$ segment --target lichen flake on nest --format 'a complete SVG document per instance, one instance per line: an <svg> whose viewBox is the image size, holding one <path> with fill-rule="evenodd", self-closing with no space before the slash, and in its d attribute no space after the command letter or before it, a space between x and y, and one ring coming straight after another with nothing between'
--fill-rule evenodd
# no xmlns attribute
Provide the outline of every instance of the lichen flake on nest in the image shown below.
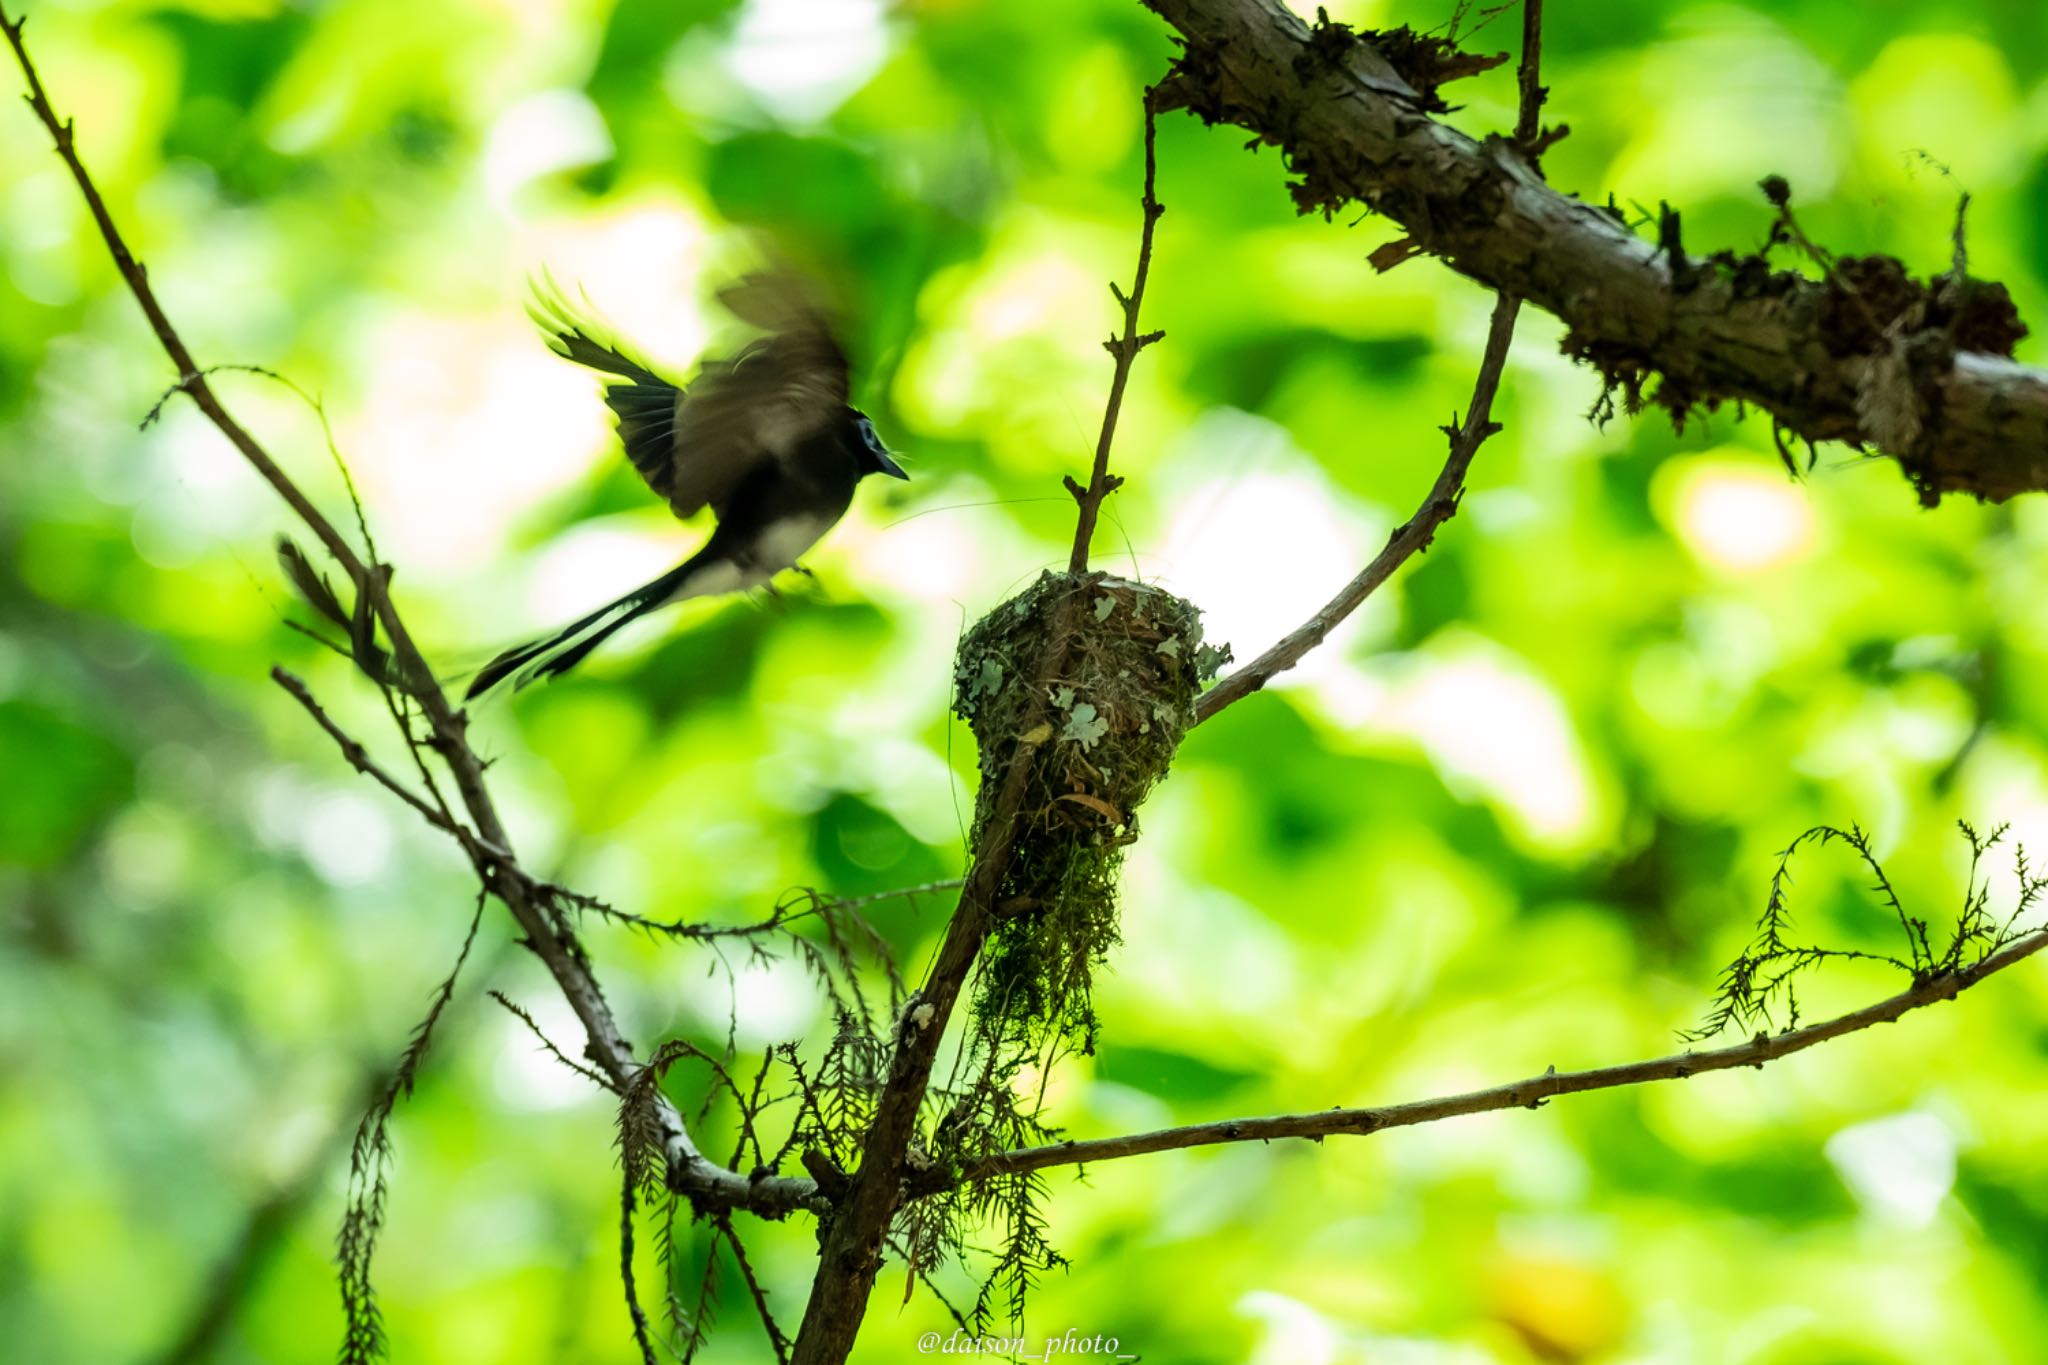
<svg viewBox="0 0 2048 1365"><path fill-rule="evenodd" d="M1203 643L1199 610L1160 588L1103 575L1047 574L1022 593L993 610L968 632L956 656L954 711L967 720L979 743L982 789L977 804L975 845L1020 745L1033 750L1018 832L993 900L995 919L976 996L975 1019L994 1042L1034 1042L1056 1032L1091 1050L1095 1023L1088 999L1092 972L1117 941L1116 876L1124 848L1137 837L1135 810L1168 767L1195 713L1195 700L1230 652ZM1067 630L1065 665L1037 697L1039 668L1054 631Z"/></svg>

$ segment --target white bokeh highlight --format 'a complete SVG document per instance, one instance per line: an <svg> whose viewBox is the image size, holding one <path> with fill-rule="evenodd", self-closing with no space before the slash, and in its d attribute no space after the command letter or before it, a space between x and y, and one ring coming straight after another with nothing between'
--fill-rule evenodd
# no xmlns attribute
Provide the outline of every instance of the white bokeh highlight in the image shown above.
<svg viewBox="0 0 2048 1365"><path fill-rule="evenodd" d="M1500 644L1454 627L1433 637L1422 650L1388 660L1370 673L1358 672L1340 686L1334 681L1315 692L1314 700L1333 723L1364 736L1404 737L1419 745L1453 792L1485 799L1502 813L1509 833L1538 849L1563 852L1584 849L1603 836L1607 807L1571 718L1557 695L1526 661Z"/></svg>
<svg viewBox="0 0 2048 1365"><path fill-rule="evenodd" d="M1906 1229L1921 1229L1931 1224L1953 1188L1957 1169L1957 1140L1950 1127L1937 1116L1923 1111L1911 1111L1850 1126L1833 1135L1824 1147L1827 1156L1868 1217Z"/></svg>
<svg viewBox="0 0 2048 1365"><path fill-rule="evenodd" d="M615 147L599 110L582 91L560 88L533 93L510 107L494 122L487 136L482 159L482 171L488 198L499 209L509 211L519 190L544 176L599 163L611 157Z"/></svg>
<svg viewBox="0 0 2048 1365"><path fill-rule="evenodd" d="M748 0L741 10L725 59L734 79L774 112L796 122L810 122L827 116L871 78L888 56L889 40L882 0Z"/></svg>
<svg viewBox="0 0 2048 1365"><path fill-rule="evenodd" d="M1333 487L1314 460L1278 424L1237 410L1219 409L1203 415L1168 459L1176 491L1169 502L1160 547L1140 559L1146 576L1201 607L1207 640L1231 645L1239 661L1249 660L1319 610L1362 566L1385 537L1387 518L1355 503ZM1343 643L1378 613L1370 604L1275 683L1302 687L1350 669Z"/></svg>
<svg viewBox="0 0 2048 1365"><path fill-rule="evenodd" d="M1804 488L1791 482L1780 471L1758 464L1752 456L1728 461L1710 458L1682 462L1661 479L1665 518L1694 557L1715 570L1732 575L1756 574L1779 568L1804 556L1814 547L1817 532L1814 508Z"/></svg>

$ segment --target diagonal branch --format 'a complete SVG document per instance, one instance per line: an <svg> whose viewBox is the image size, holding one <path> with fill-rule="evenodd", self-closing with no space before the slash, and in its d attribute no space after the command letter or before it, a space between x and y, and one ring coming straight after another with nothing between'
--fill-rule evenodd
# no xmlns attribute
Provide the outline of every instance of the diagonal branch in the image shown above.
<svg viewBox="0 0 2048 1365"><path fill-rule="evenodd" d="M1000 784L984 779L985 818L977 817L978 841L955 911L924 982L896 1021L888 1072L862 1145L860 1164L836 1199L822 1236L820 1264L791 1355L794 1365L838 1365L851 1349L873 1290L891 1219L902 1202L908 1154L942 1037L994 923L994 896L1008 868L1023 819L1026 796L1040 740L1018 741L1005 764ZM1088 550L1103 498L1121 482L1108 473L1108 459L1131 366L1139 352L1164 334L1138 332L1139 311L1149 271L1156 221L1163 211L1156 198L1156 146L1153 90L1145 91L1145 165L1139 259L1130 295L1111 287L1124 313L1123 334L1105 344L1116 362L1088 487L1066 480L1080 512L1068 572L1086 574ZM1030 674L1028 707L1016 726L1019 735L1035 734L1050 713L1051 683L1063 676L1074 641L1082 594L1067 594L1051 623Z"/></svg>
<svg viewBox="0 0 2048 1365"><path fill-rule="evenodd" d="M1913 1011L1956 998L1963 990L2048 948L2048 928L2028 933L1971 967L1926 978L1892 997L1821 1023L1775 1035L1763 1034L1729 1047L1576 1072L1550 1070L1540 1076L1487 1089L1404 1104L1225 1120L1111 1138L1062 1142L1008 1152L967 1169L962 1178L968 1180L1180 1149L1236 1142L1368 1134L1471 1114L1517 1108L1535 1108L1558 1096L1689 1077L1714 1071L1763 1065L1839 1037L1896 1020Z"/></svg>
<svg viewBox="0 0 2048 1365"><path fill-rule="evenodd" d="M1437 529L1455 513L1462 497L1464 476L1478 447L1501 428L1490 420L1490 411L1514 329L1520 302L1505 294L1497 299L1471 404L1461 425L1444 428L1450 436L1450 455L1418 510L1391 534L1386 545L1361 572L1304 623L1246 665L1233 671L1202 695L1196 703L1196 724L1264 687L1276 675L1294 666L1382 585L1403 562L1429 547Z"/></svg>
<svg viewBox="0 0 2048 1365"><path fill-rule="evenodd" d="M1693 257L1680 244L1678 215L1667 211L1657 243L1638 238L1614 211L1561 194L1543 182L1515 142L1494 136L1480 142L1431 116L1444 107L1431 93L1447 71L1415 59L1423 44L1323 23L1313 29L1278 0L1142 0L1178 32L1187 49L1160 93L1160 108L1186 107L1209 123L1232 123L1283 149L1301 210L1329 212L1357 200L1401 226L1414 244L1464 275L1542 307L1569 325L1565 347L1638 402L1646 380L1660 384L1651 398L1678 417L1718 400L1754 404L1799 438L1880 448L1897 459L1926 502L1956 490L1993 501L2048 487L2048 372L2010 360L2012 344L2025 333L2002 286L1949 275L1921 285L1890 258L1842 259L1844 270L1820 281L1773 269L1759 256Z"/></svg>
<svg viewBox="0 0 2048 1365"><path fill-rule="evenodd" d="M904 1199L907 1159L942 1037L994 923L994 899L1016 847L1039 740L1019 740L1004 763L999 784L985 777L979 800L988 803L958 903L925 980L895 1022L889 1069L862 1144L860 1164L836 1199L822 1232L820 1263L790 1357L794 1365L838 1365L851 1350L874 1287L892 1218ZM1116 361L1089 487L1067 480L1080 511L1070 573L1083 574L1101 500L1119 482L1106 471L1110 448L1132 360L1163 334L1137 332L1139 308L1148 273L1155 223L1162 211L1154 194L1156 170L1153 91L1146 91L1145 179L1139 264L1130 296L1114 291L1124 310L1124 334L1107 345ZM1019 736L1033 735L1050 714L1051 685L1067 669L1084 594L1066 594L1029 672L1029 704L1016 725Z"/></svg>
<svg viewBox="0 0 2048 1365"><path fill-rule="evenodd" d="M1123 313L1123 333L1103 343L1114 359L1112 380L1101 426L1089 484L1084 488L1067 477L1066 488L1077 499L1078 517L1068 572L1077 574L1087 572L1089 550L1103 499L1122 485L1122 479L1109 473L1108 462L1130 370L1139 353L1165 336L1159 331L1139 334L1139 317L1151 262L1156 222L1165 210L1156 198L1156 116L1153 90L1147 89L1144 98L1144 174L1141 207L1143 216L1138 259L1131 291L1127 297L1113 282L1110 287Z"/></svg>
<svg viewBox="0 0 2048 1365"><path fill-rule="evenodd" d="M861 1162L823 1225L819 1267L790 1358L795 1365L839 1365L851 1350L872 1293L890 1223L903 1198L908 1153L945 1029L994 922L994 898L1005 874L1021 825L1036 746L1019 742L994 799L954 913L926 978L895 1021L888 1073L861 1148ZM1031 687L1032 706L1019 725L1027 734L1049 714L1050 681L1063 673L1073 633L1070 624L1049 633Z"/></svg>
<svg viewBox="0 0 2048 1365"><path fill-rule="evenodd" d="M134 257L76 149L73 125L54 110L22 38L26 19L12 19L0 5L0 23L25 79L28 105L50 133L57 153L74 179L117 269L179 374L178 389L192 401L328 550L383 628L405 689L417 702L430 730L424 741L446 763L476 836L468 850L481 884L507 904L534 954L540 957L588 1033L585 1055L614 1085L626 1085L642 1065L621 1032L580 944L554 912L552 900L537 889L546 885L517 864L510 840L484 780L484 763L467 741L467 715L450 702L411 636L388 592L389 566L366 561L246 428L226 410L156 296L144 266ZM809 1204L816 1194L810 1182L778 1178L753 1182L703 1156L677 1113L662 1100L663 1144L671 1187L704 1208L745 1207L774 1216Z"/></svg>
<svg viewBox="0 0 2048 1365"><path fill-rule="evenodd" d="M1462 497L1464 477L1480 445L1500 429L1490 416L1519 314L1520 299L1504 292L1497 297L1472 396L1463 422L1443 429L1451 442L1448 459L1415 515L1393 532L1382 551L1309 620L1197 700L1196 724L1264 686L1275 675L1293 666L1371 596L1407 558L1428 548L1438 527L1454 515ZM1532 163L1541 151L1540 115L1547 90L1540 82L1542 0L1524 0L1516 142Z"/></svg>
<svg viewBox="0 0 2048 1365"><path fill-rule="evenodd" d="M334 740L348 763L358 772L371 778L415 811L428 825L452 836L466 847L473 847L476 835L466 827L454 821L407 786L369 754L365 746L339 726L312 693L304 681L279 664L271 669L271 679L302 706L318 726Z"/></svg>
<svg viewBox="0 0 2048 1365"><path fill-rule="evenodd" d="M763 1325L779 1365L789 1365L789 1342L768 1305L766 1291L760 1282L728 1214L721 1214L716 1217L717 1228L731 1249L757 1313Z"/></svg>

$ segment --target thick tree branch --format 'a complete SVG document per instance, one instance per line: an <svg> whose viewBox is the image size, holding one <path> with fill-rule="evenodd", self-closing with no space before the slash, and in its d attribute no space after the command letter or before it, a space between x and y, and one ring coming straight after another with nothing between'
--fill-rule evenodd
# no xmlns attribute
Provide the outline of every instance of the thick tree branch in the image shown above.
<svg viewBox="0 0 2048 1365"><path fill-rule="evenodd" d="M1415 246L1477 281L1535 303L1569 324L1565 345L1635 401L1647 379L1659 382L1651 398L1678 415L1715 400L1738 400L1768 410L1779 427L1809 441L1837 439L1882 449L1897 458L1926 501L1955 490L1994 500L2048 487L2048 373L2007 359L2021 329L2002 288L1947 275L1921 286L1888 258L1842 259L1823 281L1771 270L1760 258L1697 258L1682 249L1677 214L1667 212L1656 243L1637 238L1614 212L1558 193L1544 183L1512 140L1476 140L1432 118L1434 84L1457 71L1425 68L1397 46L1327 25L1314 30L1277 0L1143 0L1182 36L1187 50L1159 95L1211 122L1233 123L1284 149L1300 208L1330 212L1355 199L1402 226Z"/></svg>
<svg viewBox="0 0 2048 1365"><path fill-rule="evenodd" d="M967 1169L961 1178L974 1181L1004 1174L1232 1142L1367 1134L1481 1112L1536 1107L1557 1096L1677 1079L1737 1067L1758 1067L1826 1041L1898 1019L1915 1010L1952 999L1971 986L2048 948L2048 928L2027 933L1968 969L1932 976L1883 1001L1811 1026L1774 1035L1759 1034L1748 1042L1710 1051L1690 1051L1646 1061L1575 1072L1551 1071L1522 1081L1456 1095L1375 1108L1333 1109L1318 1112L1233 1119L1111 1138L1063 1142L1009 1152Z"/></svg>
<svg viewBox="0 0 2048 1365"><path fill-rule="evenodd" d="M792 1365L837 1365L850 1353L874 1286L891 1219L903 1198L908 1152L945 1028L990 931L994 901L1018 834L1037 744L1019 742L1008 762L959 901L929 973L896 1021L889 1072L863 1144L861 1164L833 1209L822 1240L820 1264L791 1356ZM1050 633L1030 690L1034 706L1018 728L1028 734L1049 714L1050 681L1062 675L1073 631L1070 620ZM1068 600L1078 604L1085 595L1071 593Z"/></svg>
<svg viewBox="0 0 2048 1365"><path fill-rule="evenodd" d="M484 763L467 741L467 716L450 702L409 633L388 592L389 567L366 561L258 442L225 408L156 297L145 268L130 250L76 150L72 123L57 116L22 39L26 19L14 20L0 6L0 23L27 83L26 101L53 138L55 149L75 181L116 266L180 376L177 384L328 550L382 626L406 692L417 701L432 733L426 741L447 765L474 829L476 845L470 852L481 882L508 906L532 951L541 958L587 1031L586 1057L616 1085L625 1085L641 1066L620 1030L578 942L535 889L545 884L521 868L484 780ZM663 1101L664 1144L671 1187L702 1208L744 1207L773 1216L810 1204L816 1196L811 1182L776 1177L757 1181L717 1165L699 1151L678 1114Z"/></svg>

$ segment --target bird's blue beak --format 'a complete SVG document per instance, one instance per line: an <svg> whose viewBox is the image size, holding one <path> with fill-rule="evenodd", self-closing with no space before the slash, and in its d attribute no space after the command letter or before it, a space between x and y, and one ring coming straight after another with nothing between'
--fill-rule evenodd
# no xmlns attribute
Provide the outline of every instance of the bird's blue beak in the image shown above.
<svg viewBox="0 0 2048 1365"><path fill-rule="evenodd" d="M910 476L892 457L888 451L877 448L872 453L878 471L898 479L908 480Z"/></svg>

